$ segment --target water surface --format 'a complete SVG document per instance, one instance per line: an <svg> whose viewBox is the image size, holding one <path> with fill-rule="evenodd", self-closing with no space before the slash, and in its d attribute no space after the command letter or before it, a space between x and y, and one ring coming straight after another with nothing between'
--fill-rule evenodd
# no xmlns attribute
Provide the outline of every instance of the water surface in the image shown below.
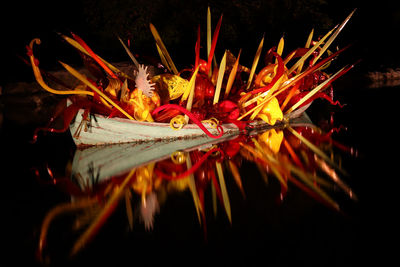
<svg viewBox="0 0 400 267"><path fill-rule="evenodd" d="M147 229L137 213L131 230L124 201L120 203L95 236L73 258L69 256L72 247L82 232L73 230L74 216L66 215L56 219L49 229L47 246L43 262L58 265L94 265L105 263L122 266L140 264L208 265L227 264L253 265L262 263L271 266L299 265L326 266L357 266L378 258L379 249L373 239L385 236L380 221L387 216L381 203L390 204L392 196L388 181L393 178L393 156L387 152L395 151L396 136L392 121L399 92L397 87L368 88L364 85L349 79L335 87L336 97L342 102L348 104L343 108L331 107L325 102L315 102L307 113L315 125L328 132L333 127L342 130L332 135L333 139L357 151L352 154L335 149L335 155L341 158L341 165L349 175L342 178L357 196L359 201L353 200L336 186L326 190L340 207L339 211L311 196L289 181L287 192L282 196L282 184L270 173L267 184L253 161L242 158L238 164L242 185L241 191L230 172L224 173L231 211L231 224L220 199L217 204L217 215L213 212L212 185L204 188L204 218L199 220L190 190L158 193L158 199L164 198L155 216L152 230ZM5 205L3 233L7 241L7 252L16 253L20 257L6 257L13 265L21 263L38 264L37 251L41 225L47 213L57 205L71 201L70 193L64 185L54 185L47 170L51 169L54 177L62 177L71 166L76 149L69 133L41 135L37 143L30 143L35 124L21 124L5 112L1 130L3 199ZM133 199L134 212L140 209L142 195L138 194ZM20 110L19 117L29 116L28 108L13 109L13 115Z"/></svg>

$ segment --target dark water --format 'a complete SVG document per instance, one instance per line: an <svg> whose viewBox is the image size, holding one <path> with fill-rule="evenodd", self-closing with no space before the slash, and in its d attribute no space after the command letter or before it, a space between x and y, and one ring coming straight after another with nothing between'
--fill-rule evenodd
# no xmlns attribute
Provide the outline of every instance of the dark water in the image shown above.
<svg viewBox="0 0 400 267"><path fill-rule="evenodd" d="M232 213L232 225L228 219L223 208L219 202L217 216L213 216L210 186L205 192L205 213L207 233L199 222L191 195L189 190L169 194L155 218L153 231L147 231L141 221L136 219L130 231L123 200L93 239L74 257L69 257L71 248L81 232L72 230L73 216L62 216L56 219L49 229L47 246L44 261L54 266L94 266L107 264L111 266L156 265L229 265L233 264L245 266L259 265L272 266L360 266L372 262L382 263L390 255L383 242L391 236L391 221L386 210L392 203L396 175L394 165L396 154L395 114L399 93L399 87L368 88L350 75L346 80L336 86L336 98L347 104L344 108L330 107L324 102L315 102L308 114L315 124L323 127L332 114L336 128L342 125L346 128L332 135L333 139L358 150L357 156L341 153L343 168L350 174L344 179L358 197L358 201L354 201L337 189L328 192L340 206L341 212L337 211L322 204L289 182L289 189L284 199L280 202L281 186L271 174L266 185L253 162L244 161L240 167L245 199L229 174L225 175ZM23 125L8 119L6 113L1 130L2 172L2 222L2 239L6 248L2 250L1 266L26 266L41 265L37 258L38 241L42 222L47 212L60 203L70 202L70 196L65 192L65 188L51 184L45 167L50 166L55 177L63 175L76 150L70 134L50 134L40 137L37 143L30 145L34 125ZM135 197L134 205L140 204L140 197ZM41 180L35 174L35 170L39 170ZM28 112L22 116L31 116Z"/></svg>

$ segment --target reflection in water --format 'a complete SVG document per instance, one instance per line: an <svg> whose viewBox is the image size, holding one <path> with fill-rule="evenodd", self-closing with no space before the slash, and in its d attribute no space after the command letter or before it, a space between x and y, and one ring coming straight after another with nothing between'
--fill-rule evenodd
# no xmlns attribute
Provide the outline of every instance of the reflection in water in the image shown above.
<svg viewBox="0 0 400 267"><path fill-rule="evenodd" d="M71 170L70 178L55 179L55 183L63 182L64 188L71 194L71 201L57 206L48 212L42 224L39 247L40 256L44 254L46 237L54 219L64 214L73 214L73 226L80 234L71 249L71 256L77 253L96 235L121 202L126 208L127 219L131 230L136 220L143 223L146 230L152 230L155 217L169 195L186 190L190 191L198 219L206 235L206 209L210 209L205 205L206 193L211 188L212 208L216 213L218 205L222 207L228 220L232 222L231 204L226 179L232 177L236 185L245 197L246 191L242 182L240 167L245 161L256 165L265 182L269 184L269 179L278 179L281 189L280 198L282 202L291 186L296 186L314 199L335 210L340 211L339 203L332 196L335 188L340 188L350 199L357 200L355 194L342 178L348 176L340 164L340 157L334 152L338 149L352 154L351 149L333 140L330 136L335 129L326 133L313 125L304 117L296 123L280 128L272 128L246 135L229 136L216 142L206 138L137 144L127 144L89 148L76 151Z"/></svg>

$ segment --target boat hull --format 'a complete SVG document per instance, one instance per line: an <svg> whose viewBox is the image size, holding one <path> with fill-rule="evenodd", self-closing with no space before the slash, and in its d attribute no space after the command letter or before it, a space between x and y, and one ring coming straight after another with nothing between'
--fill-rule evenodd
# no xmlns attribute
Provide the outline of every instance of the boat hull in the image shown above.
<svg viewBox="0 0 400 267"><path fill-rule="evenodd" d="M191 124L185 125L181 130L175 130L171 128L169 123L160 123L133 121L121 118L113 118L111 119L101 115L91 115L90 121L82 122L83 114L84 110L80 110L77 115L75 121L70 126L70 131L76 145L79 146L89 146L113 144L124 143L133 143L151 141L186 139L194 138L206 135L196 124ZM231 123L222 125L225 134L229 134L239 133L239 128L234 124ZM218 130L205 124L205 127L213 134L217 136Z"/></svg>
<svg viewBox="0 0 400 267"><path fill-rule="evenodd" d="M187 139L194 138L207 135L195 124L188 124L178 130L172 129L169 123L147 122L143 122L120 118L108 118L104 116L96 114L91 114L86 121L82 122L83 118L84 110L79 110L74 121L70 126L70 131L74 141L78 147L87 146L94 146L125 143L133 143L153 141ZM234 124L232 123L222 124L224 135L238 134L241 130ZM251 123L251 129L257 129L271 126L262 121L256 121ZM289 118L291 120L300 116L308 106L308 105L294 112ZM219 131L207 124L203 124L213 135L217 136ZM208 137L211 141L214 138ZM282 121L276 124L282 124Z"/></svg>

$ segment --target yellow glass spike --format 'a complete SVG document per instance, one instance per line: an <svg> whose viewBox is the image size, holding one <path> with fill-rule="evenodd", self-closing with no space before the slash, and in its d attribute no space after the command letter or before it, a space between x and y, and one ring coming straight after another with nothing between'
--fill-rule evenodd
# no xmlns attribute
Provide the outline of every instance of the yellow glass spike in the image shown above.
<svg viewBox="0 0 400 267"><path fill-rule="evenodd" d="M248 80L246 89L248 90L250 88L253 78L254 74L256 70L261 53L263 45L264 39L264 35L259 45L256 53L254 58L250 73L249 78Z"/></svg>
<svg viewBox="0 0 400 267"><path fill-rule="evenodd" d="M217 196L215 187L214 183L211 183L211 191L212 199L212 203L214 218L216 218L217 214Z"/></svg>
<svg viewBox="0 0 400 267"><path fill-rule="evenodd" d="M201 224L201 218L200 214L204 212L203 211L200 201L197 191L196 186L195 179L193 174L191 174L185 179L189 179L189 188L191 192L193 200L195 206L198 219L200 224ZM192 167L192 163L188 152L187 151L186 158L186 163L187 169L190 169Z"/></svg>
<svg viewBox="0 0 400 267"><path fill-rule="evenodd" d="M302 63L304 63L307 58L323 43L328 36L332 34L332 32L337 28L335 27L330 31L320 40L305 54L289 69L288 74L289 75Z"/></svg>
<svg viewBox="0 0 400 267"><path fill-rule="evenodd" d="M117 109L128 118L131 120L133 120L135 119L117 104L107 96L89 81L81 74L76 70L70 66L60 61L59 61L65 69L69 72L79 80L89 87L103 98L113 106Z"/></svg>
<svg viewBox="0 0 400 267"><path fill-rule="evenodd" d="M226 186L224 177L221 163L217 162L216 163L216 168L218 176L221 189L222 198L223 198L224 207L230 223L232 223L231 210L230 202Z"/></svg>
<svg viewBox="0 0 400 267"><path fill-rule="evenodd" d="M309 148L316 154L332 166L339 170L342 174L347 175L349 175L335 163L331 160L329 156L326 155L323 151L313 144L311 142L301 135L295 130L290 126L288 126L287 129L304 144Z"/></svg>
<svg viewBox="0 0 400 267"><path fill-rule="evenodd" d="M261 111L260 107L262 107L269 101L277 95L276 92L274 95L274 92L278 89L281 84L282 78L283 80L283 74L278 80L272 87L270 90L252 99L252 100L255 99L251 102L259 102L256 106L248 111L237 119L240 120L249 115L250 114L252 114L252 117L255 118L255 117L259 111ZM259 100L261 100L262 99L261 103Z"/></svg>
<svg viewBox="0 0 400 267"><path fill-rule="evenodd" d="M286 66L289 61L293 58L296 53L296 51L292 51L284 60L283 62L285 66Z"/></svg>
<svg viewBox="0 0 400 267"><path fill-rule="evenodd" d="M245 193L243 187L241 178L239 170L237 166L232 160L228 160L228 165L230 169L232 175L243 196L244 197L245 197Z"/></svg>
<svg viewBox="0 0 400 267"><path fill-rule="evenodd" d="M186 90L187 91L191 92L189 94L187 103L186 108L189 111L191 111L192 106L193 102L193 100L195 92L195 82L197 74L199 70L199 66L198 66L192 76L192 77L189 82L185 91L186 94ZM186 115L185 114L185 118L186 124L189 120L189 117Z"/></svg>
<svg viewBox="0 0 400 267"><path fill-rule="evenodd" d="M335 169L331 168L325 161L321 159L317 156L313 157L315 158L316 162L319 166L331 179L333 181L352 199L356 200L357 202L358 198L354 193L350 187L341 179L340 178L336 172Z"/></svg>
<svg viewBox="0 0 400 267"><path fill-rule="evenodd" d="M328 203L335 209L339 211L340 209L339 205L323 190L314 184L316 183L309 178L309 174L298 168L297 168L290 164L289 163L287 167L288 167L292 173L293 173L298 177L310 188L314 191L323 199Z"/></svg>
<svg viewBox="0 0 400 267"><path fill-rule="evenodd" d="M154 26L154 25L150 23L150 29L153 36L157 44L161 50L168 64L171 68L172 72L176 75L178 74L177 68L176 68L174 63L173 63L172 59L169 54L158 32Z"/></svg>
<svg viewBox="0 0 400 267"><path fill-rule="evenodd" d="M305 45L305 48L309 48L311 44L314 32L314 29L312 29L309 35ZM300 73L302 70L304 63L305 62L302 62L297 69L297 73Z"/></svg>
<svg viewBox="0 0 400 267"><path fill-rule="evenodd" d="M341 31L350 19L356 10L355 8L348 16L340 25L336 30L332 36L330 37L317 56L313 61L313 64L315 64L321 56L328 48L331 44L336 38Z"/></svg>
<svg viewBox="0 0 400 267"><path fill-rule="evenodd" d="M134 167L130 172L124 179L120 186L115 191L106 203L102 211L98 215L87 229L78 239L75 243L71 251L71 256L75 255L87 242L96 230L104 221L105 216L110 213L110 210L112 210L123 195L126 187L128 183L131 179L136 170Z"/></svg>
<svg viewBox="0 0 400 267"><path fill-rule="evenodd" d="M304 103L316 93L325 87L326 83L327 84L342 71L345 67L344 67L337 72L322 83L316 87L312 90L310 92L297 102L284 113L287 114L288 114L292 112L299 107Z"/></svg>
<svg viewBox="0 0 400 267"><path fill-rule="evenodd" d="M225 91L225 99L228 96L234 82L236 77L239 61L241 53L242 50L240 49L238 56L232 68L229 76L228 79Z"/></svg>
<svg viewBox="0 0 400 267"><path fill-rule="evenodd" d="M276 162L277 160L267 153L266 152L261 146L255 138L251 138L254 144L256 149L255 149L248 145L244 146L248 151L252 153L256 156L264 160L269 162L269 166L276 177L282 185L286 188L287 188L287 183L283 176L282 175L279 168L280 164Z"/></svg>
<svg viewBox="0 0 400 267"><path fill-rule="evenodd" d="M208 7L207 14L207 58L208 58L210 53L211 47L212 38L211 27L211 16L210 7Z"/></svg>
<svg viewBox="0 0 400 267"><path fill-rule="evenodd" d="M305 48L309 48L311 44L314 32L314 29L312 29L309 35L306 43Z"/></svg>
<svg viewBox="0 0 400 267"><path fill-rule="evenodd" d="M214 94L213 105L217 104L219 100L222 83L226 67L226 50L221 61L220 66L218 73L218 75L215 92Z"/></svg>
<svg viewBox="0 0 400 267"><path fill-rule="evenodd" d="M170 66L163 53L161 49L157 43L156 44L157 52L158 52L162 63L170 72L172 71Z"/></svg>
<svg viewBox="0 0 400 267"><path fill-rule="evenodd" d="M50 87L45 83L41 74L41 72L38 66L36 65L35 60L33 53L33 44L35 44L39 45L41 42L41 40L37 38L31 41L29 45L30 49L31 49L33 54L29 55L32 68L34 75L36 80L42 88L51 93L61 95L77 94L94 96L94 92L83 90L56 90Z"/></svg>
<svg viewBox="0 0 400 267"><path fill-rule="evenodd" d="M258 169L261 176L264 182L268 185L269 183L269 181L267 173L265 169L265 166L260 163L256 163L257 169Z"/></svg>
<svg viewBox="0 0 400 267"><path fill-rule="evenodd" d="M43 258L42 252L44 251L46 244L46 239L49 228L52 221L57 217L68 212L73 212L93 207L98 203L98 199L95 197L90 198L83 198L79 200L72 202L63 203L59 204L50 210L46 215L44 219L40 230L39 245L39 256L43 261L42 256Z"/></svg>
<svg viewBox="0 0 400 267"><path fill-rule="evenodd" d="M212 29L211 20L211 16L210 7L208 7L207 14L207 58L209 57L211 49L212 41L212 34L211 27ZM209 73L208 74L209 78L211 78L213 72L212 68L212 64L209 69ZM215 55L214 53L213 59L213 63L214 67L217 67L217 64Z"/></svg>
<svg viewBox="0 0 400 267"><path fill-rule="evenodd" d="M194 92L195 85L195 81L197 76L198 70L199 72L199 67L197 67L192 76L190 80L186 85L186 87L183 94L181 98L181 102L186 100L188 98L192 91Z"/></svg>
<svg viewBox="0 0 400 267"><path fill-rule="evenodd" d="M129 229L132 230L133 228L133 223L134 219L133 215L133 211L131 203L131 193L129 189L126 189L125 192L125 204L128 221L129 225Z"/></svg>
<svg viewBox="0 0 400 267"><path fill-rule="evenodd" d="M61 35L61 37L65 40L71 45L81 52L91 57L91 55L87 52L85 48L84 48L76 41L74 39L64 35ZM98 55L96 56L109 68L115 73L117 73L125 78L134 79L128 75L117 68L110 63L105 60Z"/></svg>
<svg viewBox="0 0 400 267"><path fill-rule="evenodd" d="M284 39L282 36L278 44L277 50L277 54L279 54L279 56L282 56L283 51L284 47ZM276 58L275 63L277 63L277 59Z"/></svg>
<svg viewBox="0 0 400 267"><path fill-rule="evenodd" d="M138 62L127 46L125 44L119 36L118 37L118 38L120 42L124 48L128 55L131 59L137 68L138 70L139 68L139 64Z"/></svg>

